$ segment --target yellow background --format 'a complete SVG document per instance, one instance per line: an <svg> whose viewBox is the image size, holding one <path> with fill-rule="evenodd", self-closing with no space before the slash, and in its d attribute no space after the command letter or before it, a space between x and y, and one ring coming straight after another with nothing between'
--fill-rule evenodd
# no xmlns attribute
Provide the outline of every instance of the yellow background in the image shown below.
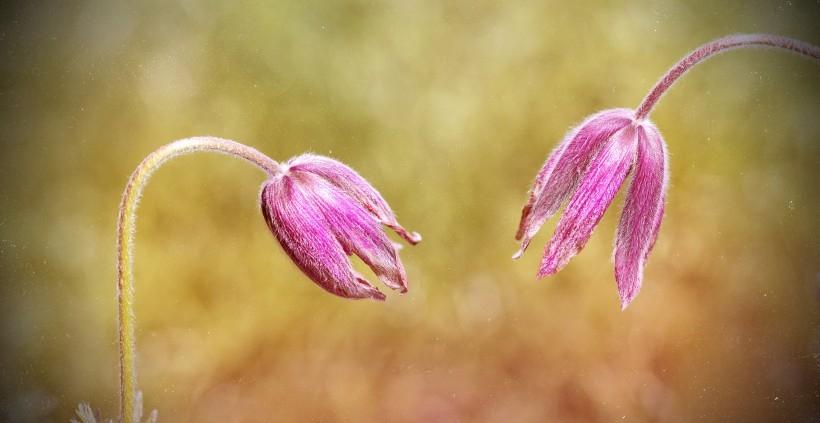
<svg viewBox="0 0 820 423"><path fill-rule="evenodd" d="M672 88L652 116L669 145L672 172L666 218L646 271L643 292L621 313L609 255L623 195L618 197L585 249L559 274L538 282L533 277L556 220L546 225L522 260L512 261L516 225L529 185L548 153L572 125L602 108L635 107L659 76L686 52L709 39L735 32L773 32L820 44L818 4L745 2L378 2L115 2L5 5L0 46L2 148L0 162L0 305L2 352L0 415L6 421L67 421L78 401L89 401L107 417L117 412L114 245L117 204L128 175L145 155L166 142L194 135L215 135L246 143L280 160L309 151L334 157L354 167L382 192L407 228L423 233L424 242L401 252L411 282L408 295L389 293L387 303L342 300L321 290L295 269L266 228L257 203L263 175L244 162L207 154L176 159L156 173L142 199L136 244L139 371L147 408L158 408L161 422L364 421L415 422L661 421L782 421L819 415L820 267L818 166L820 159L820 66L795 55L771 50L734 51L703 64Z"/></svg>

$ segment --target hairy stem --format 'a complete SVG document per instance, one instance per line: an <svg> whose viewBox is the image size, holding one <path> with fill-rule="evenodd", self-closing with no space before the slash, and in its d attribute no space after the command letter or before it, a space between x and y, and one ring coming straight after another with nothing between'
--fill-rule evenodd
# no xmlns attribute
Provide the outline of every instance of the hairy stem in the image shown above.
<svg viewBox="0 0 820 423"><path fill-rule="evenodd" d="M668 89L684 74L697 64L719 53L733 49L747 47L769 47L789 50L820 61L820 47L791 38L782 36L766 34L737 34L716 39L699 47L683 58L664 75L655 85L636 110L635 116L638 121L648 116L654 106Z"/></svg>
<svg viewBox="0 0 820 423"><path fill-rule="evenodd" d="M118 310L118 340L120 355L120 421L124 423L135 423L141 412L137 398L136 351L134 302L133 253L133 239L135 231L137 206L143 190L153 172L172 158L196 152L217 152L244 159L260 168L270 176L279 172L279 164L255 149L233 141L212 137L194 137L175 141L161 147L150 154L141 162L131 175L123 193L119 207L117 230L117 288Z"/></svg>

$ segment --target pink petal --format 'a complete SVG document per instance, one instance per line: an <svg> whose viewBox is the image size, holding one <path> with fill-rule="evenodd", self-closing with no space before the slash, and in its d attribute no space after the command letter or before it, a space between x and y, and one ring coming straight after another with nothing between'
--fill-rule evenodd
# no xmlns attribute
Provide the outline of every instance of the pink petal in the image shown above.
<svg viewBox="0 0 820 423"><path fill-rule="evenodd" d="M405 270L399 258L393 243L389 240L376 219L356 201L326 180L312 173L291 169L291 175L310 186L317 197L317 201L330 229L333 233L348 255L355 254L367 264L384 284L403 293L407 291L407 282Z"/></svg>
<svg viewBox="0 0 820 423"><path fill-rule="evenodd" d="M626 109L610 109L593 115L567 134L561 143L551 154L539 172L529 194L528 202L524 206L516 238L521 241L521 248L512 258L519 258L527 248L532 238L544 223L548 219L558 210L565 199L575 188L581 175L594 155L613 134L631 122L633 111Z"/></svg>
<svg viewBox="0 0 820 423"><path fill-rule="evenodd" d="M616 236L615 254L615 275L622 304L622 308L626 308L639 292L641 286L645 261L657 237L663 214L665 193L668 182L668 172L666 168L667 156L665 143L656 128L650 122L644 122L638 130L639 137L635 170L627 195Z"/></svg>
<svg viewBox="0 0 820 423"><path fill-rule="evenodd" d="M655 216L654 221L652 233L652 238L644 258L646 259L656 243L662 221L664 216L665 210L665 195L666 187L668 183L668 170L665 178L667 178L667 182L665 182L664 191L660 201L661 203L660 207ZM664 148L664 153L666 157L666 151Z"/></svg>
<svg viewBox="0 0 820 423"><path fill-rule="evenodd" d="M552 238L545 251L538 274L538 278L555 273L566 265L584 246L605 211L609 206L629 171L635 158L637 139L635 126L629 125L614 134L604 145L588 166L586 174L570 200Z"/></svg>
<svg viewBox="0 0 820 423"><path fill-rule="evenodd" d="M261 208L268 226L284 250L298 267L312 280L327 291L344 298L373 298L379 300L386 299L383 294L355 274L348 260L343 247L329 227L321 206L311 187L298 182L290 175L284 174L266 182L261 193Z"/></svg>
<svg viewBox="0 0 820 423"><path fill-rule="evenodd" d="M414 245L421 241L421 235L415 232L409 232L399 225L393 211L377 190L355 171L341 162L326 157L310 154L305 154L287 161L290 168L295 170L313 173L322 177L342 190L356 200L382 223L392 229L409 243Z"/></svg>

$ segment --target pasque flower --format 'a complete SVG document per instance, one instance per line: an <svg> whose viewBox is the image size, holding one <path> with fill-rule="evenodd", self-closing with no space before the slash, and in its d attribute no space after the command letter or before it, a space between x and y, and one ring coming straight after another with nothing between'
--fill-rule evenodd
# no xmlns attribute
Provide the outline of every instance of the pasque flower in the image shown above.
<svg viewBox="0 0 820 423"><path fill-rule="evenodd" d="M390 242L380 226L384 225L393 229L410 244L417 244L421 239L420 234L408 232L398 224L392 211L380 194L356 172L338 161L317 155L305 154L282 164L278 172L264 184L261 194L261 208L267 224L287 254L306 275L327 291L346 298L370 298L382 300L386 297L354 270L346 257L355 254L365 262L385 285L402 293L407 291L407 280L404 268L398 256L397 246Z"/></svg>
<svg viewBox="0 0 820 423"><path fill-rule="evenodd" d="M285 163L279 163L251 147L229 140L212 137L194 137L176 141L161 147L147 156L132 173L121 198L117 228L117 258L118 340L120 352L120 423L138 423L142 416L142 399L137 387L136 349L136 319L134 311L133 242L136 225L137 207L143 190L154 171L173 158L196 152L215 152L242 159L256 166L267 175L261 193L261 208L267 224L286 252L304 273L327 291L346 298L371 298L382 300L386 297L354 271L346 256L357 254L386 285L401 292L407 291L407 276L397 253L398 247L389 241L380 225L391 228L412 245L422 240L420 234L408 232L398 224L392 211L380 194L356 172L340 162L324 157L308 154L297 157ZM80 420L92 422L94 417L89 406L82 404L77 413ZM149 414L149 421L156 421L156 411Z"/></svg>
<svg viewBox="0 0 820 423"><path fill-rule="evenodd" d="M664 203L669 175L666 145L655 125L648 120L649 113L664 93L681 76L696 64L716 54L730 49L753 46L774 47L788 50L820 60L820 48L790 38L764 34L748 34L723 37L703 45L682 59L661 78L636 110L624 109L606 110L590 117L569 133L550 155L536 177L523 210L516 238L521 242L521 248L512 258L520 257L546 220L556 213L568 196L569 201L546 248L537 274L538 278L557 273L583 248L619 189L631 174L616 236L614 254L615 275L622 308L626 308L639 292L642 283L644 264L656 240L664 212Z"/></svg>

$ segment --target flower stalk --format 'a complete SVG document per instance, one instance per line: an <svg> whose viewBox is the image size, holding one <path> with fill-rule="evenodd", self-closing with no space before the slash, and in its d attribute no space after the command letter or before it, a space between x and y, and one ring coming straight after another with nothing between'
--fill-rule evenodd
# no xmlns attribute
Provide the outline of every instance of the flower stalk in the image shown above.
<svg viewBox="0 0 820 423"><path fill-rule="evenodd" d="M643 100L636 110L635 115L637 121L648 117L653 108L667 90L682 76L696 65L715 55L729 50L747 47L762 47L779 48L820 60L820 48L799 40L783 36L768 34L736 34L719 38L706 43L694 50L683 58L671 68L666 73L654 86Z"/></svg>
<svg viewBox="0 0 820 423"><path fill-rule="evenodd" d="M351 299L368 298L382 301L387 297L353 269L348 257L354 254L360 257L384 284L401 293L407 292L407 276L398 254L399 246L388 239L381 226L389 228L413 246L421 241L421 235L404 229L398 222L393 211L378 191L356 172L342 163L327 157L305 154L281 164L250 147L228 140L212 137L194 137L173 142L158 149L146 157L131 175L124 191L120 205L117 232L118 341L120 353L120 423L138 423L142 416L142 397L137 389L135 317L134 310L133 243L138 203L144 188L153 172L170 159L195 152L216 152L243 159L258 167L267 174L260 196L261 211L269 228L284 250L302 272L326 291L341 297ZM82 418L88 415L89 408L82 405L77 414ZM156 422L156 411L149 415L149 422Z"/></svg>
<svg viewBox="0 0 820 423"><path fill-rule="evenodd" d="M118 332L120 383L120 421L124 423L136 423L142 413L141 401L138 401L136 362L136 346L134 302L134 244L133 240L136 226L136 212L141 195L152 173L172 158L198 152L216 152L243 159L253 164L265 172L271 177L279 171L279 164L257 150L234 141L213 137L194 137L176 141L161 147L147 156L131 174L121 198L117 227L117 272Z"/></svg>

